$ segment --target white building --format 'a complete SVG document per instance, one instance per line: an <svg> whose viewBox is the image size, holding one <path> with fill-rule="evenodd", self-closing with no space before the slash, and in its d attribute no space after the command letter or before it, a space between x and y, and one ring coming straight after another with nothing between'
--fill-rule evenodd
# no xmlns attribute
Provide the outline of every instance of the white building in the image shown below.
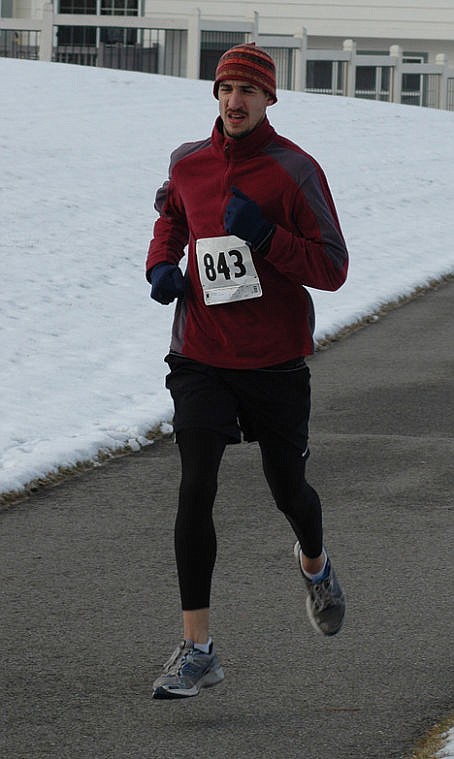
<svg viewBox="0 0 454 759"><path fill-rule="evenodd" d="M0 54L124 68L211 79L220 54L231 45L253 39L272 53L277 63L279 87L351 95L454 109L454 0L436 0L436 4L423 0L346 0L287 2L272 0L197 0L196 6L186 0L53 0L53 6L43 0L0 0Z"/></svg>

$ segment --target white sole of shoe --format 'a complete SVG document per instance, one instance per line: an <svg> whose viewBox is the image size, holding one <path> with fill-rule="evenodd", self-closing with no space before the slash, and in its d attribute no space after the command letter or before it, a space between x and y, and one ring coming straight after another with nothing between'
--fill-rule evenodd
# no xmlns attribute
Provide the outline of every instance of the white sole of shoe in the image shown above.
<svg viewBox="0 0 454 759"><path fill-rule="evenodd" d="M189 689L167 688L164 686L160 686L155 690L153 691L152 698L160 700L168 700L188 698L197 696L203 688L213 687L223 681L225 676L222 668L220 667L215 670L209 672L195 685Z"/></svg>

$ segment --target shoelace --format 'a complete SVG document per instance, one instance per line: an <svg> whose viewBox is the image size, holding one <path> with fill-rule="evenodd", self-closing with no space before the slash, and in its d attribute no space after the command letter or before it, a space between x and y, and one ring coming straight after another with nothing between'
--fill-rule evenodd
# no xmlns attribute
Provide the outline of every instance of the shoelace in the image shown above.
<svg viewBox="0 0 454 759"><path fill-rule="evenodd" d="M332 584L330 576L329 576L319 583L314 583L311 589L315 607L319 612L331 606L336 605L336 600L333 596L332 591Z"/></svg>
<svg viewBox="0 0 454 759"><path fill-rule="evenodd" d="M193 646L192 641L184 641L174 652L168 661L164 665L164 670L169 674L179 674L188 657L193 651Z"/></svg>

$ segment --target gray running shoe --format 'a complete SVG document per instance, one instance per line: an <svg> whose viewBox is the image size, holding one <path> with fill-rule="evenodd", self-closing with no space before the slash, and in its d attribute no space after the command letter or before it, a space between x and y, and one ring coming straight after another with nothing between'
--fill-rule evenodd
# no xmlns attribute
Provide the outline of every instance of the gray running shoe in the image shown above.
<svg viewBox="0 0 454 759"><path fill-rule="evenodd" d="M311 582L303 573L300 560L300 545L298 541L294 547L294 553L308 592L306 603L307 614L314 628L323 635L332 636L339 632L342 626L345 613L345 598L329 559L327 561L327 570L325 578L315 583Z"/></svg>
<svg viewBox="0 0 454 759"><path fill-rule="evenodd" d="M192 640L183 640L175 650L169 660L165 663L163 672L153 685L153 699L172 699L197 696L201 689L215 685L224 679L224 673L212 643L210 653L206 654L195 648Z"/></svg>

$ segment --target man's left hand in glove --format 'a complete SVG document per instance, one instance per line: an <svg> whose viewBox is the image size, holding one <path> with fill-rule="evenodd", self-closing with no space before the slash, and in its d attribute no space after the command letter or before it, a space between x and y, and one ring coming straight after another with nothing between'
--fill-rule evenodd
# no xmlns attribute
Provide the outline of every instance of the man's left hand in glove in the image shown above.
<svg viewBox="0 0 454 759"><path fill-rule="evenodd" d="M275 229L275 225L264 218L260 209L256 202L243 193L237 187L232 187L232 192L233 196L229 201L227 205L224 217L224 228L230 234L235 235L245 241L251 246L252 250L265 255L268 251L268 244Z"/></svg>

